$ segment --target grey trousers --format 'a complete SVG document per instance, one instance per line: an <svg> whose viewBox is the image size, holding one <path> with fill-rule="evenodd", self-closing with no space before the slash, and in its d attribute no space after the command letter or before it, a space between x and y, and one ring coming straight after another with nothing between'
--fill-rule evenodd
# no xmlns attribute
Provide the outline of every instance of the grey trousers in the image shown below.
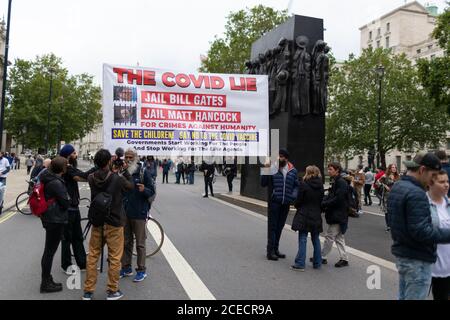
<svg viewBox="0 0 450 320"><path fill-rule="evenodd" d="M346 252L344 235L341 233L341 229L339 224L334 224L328 226L327 234L326 234L324 243L322 251L322 257L325 258L331 252L334 241L335 242L339 253L340 259L343 260L348 261L348 257Z"/></svg>
<svg viewBox="0 0 450 320"><path fill-rule="evenodd" d="M124 228L124 248L123 255L121 260L122 268L127 268L131 267L132 263L132 257L134 242L134 236L136 240L137 262L137 271L146 271L145 261L146 263L146 220L129 219L127 216L126 224Z"/></svg>

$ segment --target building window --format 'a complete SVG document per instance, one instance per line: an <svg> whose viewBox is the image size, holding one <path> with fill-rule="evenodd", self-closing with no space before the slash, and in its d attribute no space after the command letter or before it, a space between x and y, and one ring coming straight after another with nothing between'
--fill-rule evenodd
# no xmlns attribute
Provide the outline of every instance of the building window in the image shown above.
<svg viewBox="0 0 450 320"><path fill-rule="evenodd" d="M417 49L416 53L417 51L417 54L419 54L421 53L421 49Z"/></svg>
<svg viewBox="0 0 450 320"><path fill-rule="evenodd" d="M411 155L407 155L406 158L407 161L411 161L412 157Z"/></svg>
<svg viewBox="0 0 450 320"><path fill-rule="evenodd" d="M428 46L428 50L430 50L434 47L433 46L432 44Z"/></svg>
<svg viewBox="0 0 450 320"><path fill-rule="evenodd" d="M437 56L434 55L430 55L432 56L429 58L433 59Z"/></svg>
<svg viewBox="0 0 450 320"><path fill-rule="evenodd" d="M380 36L381 34L381 28L378 28L377 31L377 35Z"/></svg>
<svg viewBox="0 0 450 320"><path fill-rule="evenodd" d="M372 40L372 31L370 31L369 34L369 40Z"/></svg>
<svg viewBox="0 0 450 320"><path fill-rule="evenodd" d="M390 32L390 23L387 23L386 26L386 32Z"/></svg>
<svg viewBox="0 0 450 320"><path fill-rule="evenodd" d="M450 139L447 139L447 150L450 150Z"/></svg>
<svg viewBox="0 0 450 320"><path fill-rule="evenodd" d="M390 44L389 43L390 38L388 37L386 37L385 41L386 39L386 48L389 48Z"/></svg>
<svg viewBox="0 0 450 320"><path fill-rule="evenodd" d="M378 39L377 44L377 48L380 48L381 43L380 42Z"/></svg>
<svg viewBox="0 0 450 320"><path fill-rule="evenodd" d="M397 168L398 171L401 171L401 164L402 164L401 160L401 156L396 156L396 160Z"/></svg>

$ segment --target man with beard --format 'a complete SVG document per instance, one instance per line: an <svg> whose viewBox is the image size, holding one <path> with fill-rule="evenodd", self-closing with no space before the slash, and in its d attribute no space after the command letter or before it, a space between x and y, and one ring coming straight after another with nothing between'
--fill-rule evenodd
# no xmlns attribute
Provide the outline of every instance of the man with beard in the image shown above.
<svg viewBox="0 0 450 320"><path fill-rule="evenodd" d="M132 264L132 254L134 242L134 237L136 240L137 262L136 275L133 280L135 282L141 282L147 277L146 268L146 221L150 207L148 200L155 192L154 186L152 180L151 172L146 166L142 166L137 160L137 153L132 149L125 151L125 160L128 165L127 171L133 177L134 188L124 194L124 206L127 218L124 230L124 251L121 261L122 267L120 273L120 278L133 275Z"/></svg>
<svg viewBox="0 0 450 320"><path fill-rule="evenodd" d="M268 187L271 192L271 197L268 204L269 208L268 223L267 259L276 261L280 258L283 259L287 256L279 251L279 243L284 226L290 209L290 205L296 200L298 194L299 184L297 177L297 171L291 162L289 162L289 152L282 148L279 152L279 161L278 166L273 165L271 168L272 175L263 175L261 178L261 187ZM268 162L265 167L271 167Z"/></svg>
<svg viewBox="0 0 450 320"><path fill-rule="evenodd" d="M69 165L66 172L63 176L70 198L70 206L68 210L68 224L64 226L64 236L62 241L61 258L61 267L66 274L71 275L66 271L72 264L71 252L70 247L72 246L73 253L77 264L81 271L82 270L86 269L86 254L83 242L81 219L79 208L80 192L79 194L78 182L86 182L89 174L95 171L95 168L85 172L80 171L77 167L77 153L72 145L66 143L60 151L60 156L68 159Z"/></svg>

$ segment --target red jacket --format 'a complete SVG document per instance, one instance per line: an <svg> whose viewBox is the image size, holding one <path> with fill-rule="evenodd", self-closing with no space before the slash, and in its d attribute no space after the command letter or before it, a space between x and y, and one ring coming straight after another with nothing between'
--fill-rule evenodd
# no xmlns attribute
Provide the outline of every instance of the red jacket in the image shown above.
<svg viewBox="0 0 450 320"><path fill-rule="evenodd" d="M375 175L375 180L373 181L375 181L373 185L373 186L376 190L378 187L378 185L376 183L381 177L385 175L385 172L382 170Z"/></svg>

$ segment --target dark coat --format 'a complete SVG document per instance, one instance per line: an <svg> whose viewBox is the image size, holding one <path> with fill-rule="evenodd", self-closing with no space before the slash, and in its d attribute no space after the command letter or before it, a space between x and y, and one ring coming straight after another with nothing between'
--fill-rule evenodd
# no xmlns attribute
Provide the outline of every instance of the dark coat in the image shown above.
<svg viewBox="0 0 450 320"><path fill-rule="evenodd" d="M45 170L40 177L40 182L44 184L44 194L47 201L53 199L56 201L49 205L48 210L42 215L41 219L44 227L48 224L68 224L68 210L70 203L70 199L63 178L50 172L49 170Z"/></svg>
<svg viewBox="0 0 450 320"><path fill-rule="evenodd" d="M117 173L113 173L108 176L109 170L99 169L88 177L88 180L91 192L91 200L94 199L97 194L101 192L108 192L112 197L111 209L110 216L105 219L106 224L116 227L121 227L125 225L125 213L123 203L123 197L122 193L133 189L134 185L130 174L125 170L123 176L119 176Z"/></svg>
<svg viewBox="0 0 450 320"><path fill-rule="evenodd" d="M271 201L281 204L292 204L297 197L298 193L298 187L299 185L297 175L297 171L293 165L289 161L288 166L288 172L285 180L283 174L280 170L272 176L265 175L261 177L261 186L264 187L268 186L272 188L273 192L272 191Z"/></svg>
<svg viewBox="0 0 450 320"><path fill-rule="evenodd" d="M292 230L302 232L321 233L323 230L321 212L322 214L321 206L324 195L324 191L322 179L317 177L305 181L301 180L299 184L299 192L296 200L294 204L297 209L297 211L294 217L292 225Z"/></svg>
<svg viewBox="0 0 450 320"><path fill-rule="evenodd" d="M349 188L348 184L341 176L337 176L332 183L332 185L328 194L324 199L322 203L322 207L325 211L325 216L327 224L331 225L336 224L344 225L348 223L349 205Z"/></svg>
<svg viewBox="0 0 450 320"><path fill-rule="evenodd" d="M152 173L147 167L144 171L143 179L144 181L142 182L140 177L141 167L140 165L137 170L133 173L132 177L134 184L134 189L125 193L124 196L124 207L128 218L133 219L144 220L147 218L150 205L147 199L152 196L155 192L154 185L152 182ZM135 184L144 184L144 191L140 192Z"/></svg>
<svg viewBox="0 0 450 320"><path fill-rule="evenodd" d="M204 172L206 169L206 174L204 175L208 178L212 178L215 172L215 166L212 164L208 164L205 162L203 162L199 168L199 171Z"/></svg>
<svg viewBox="0 0 450 320"><path fill-rule="evenodd" d="M414 177L408 176L402 176L400 181L394 184L389 194L387 204L388 216L390 219L391 234L393 241L392 249L391 250L394 256L413 259L433 263L436 261L437 257L436 253L437 243L450 243L450 230L437 228L433 227L430 208L430 203L422 186Z"/></svg>

